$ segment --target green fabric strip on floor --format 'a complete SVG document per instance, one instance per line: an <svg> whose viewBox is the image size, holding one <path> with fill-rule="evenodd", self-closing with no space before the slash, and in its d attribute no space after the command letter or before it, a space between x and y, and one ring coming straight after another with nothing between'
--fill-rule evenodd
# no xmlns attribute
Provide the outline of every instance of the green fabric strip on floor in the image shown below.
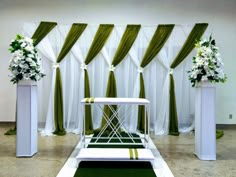
<svg viewBox="0 0 236 177"><path fill-rule="evenodd" d="M223 137L224 133L224 131L220 130L216 130L216 139L221 139L219 138Z"/></svg>
<svg viewBox="0 0 236 177"><path fill-rule="evenodd" d="M14 129L9 129L8 131L3 134L6 135L16 135L16 125Z"/></svg>
<svg viewBox="0 0 236 177"><path fill-rule="evenodd" d="M155 173L150 162L132 161L81 161L74 175L74 177L156 177ZM101 148L143 148L143 146L141 145L90 145L87 147L92 148L98 147ZM123 137L127 138L127 134L125 132L121 132L122 137ZM114 144L114 142L121 143L115 137L112 141ZM125 142L131 142L131 140L129 139L124 139L120 138ZM139 136L135 134L131 135L138 138ZM134 141L137 142L142 142L140 141L142 140L138 139ZM95 137L96 138L97 134L96 132L93 137ZM96 140L92 138L91 142L93 142ZM109 134L104 134L103 137L107 136ZM98 141L101 142L101 140Z"/></svg>

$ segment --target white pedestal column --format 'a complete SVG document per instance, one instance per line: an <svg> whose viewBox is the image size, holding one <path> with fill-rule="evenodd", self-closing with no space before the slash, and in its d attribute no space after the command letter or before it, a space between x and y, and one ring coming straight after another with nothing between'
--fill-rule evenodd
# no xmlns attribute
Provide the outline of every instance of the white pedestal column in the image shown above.
<svg viewBox="0 0 236 177"><path fill-rule="evenodd" d="M37 131L38 127L37 125L38 121L37 119L38 115L37 108L37 87L36 82L28 81L20 81L17 85L17 126L16 147L16 156L19 157L30 157L37 153L38 149L38 138Z"/></svg>
<svg viewBox="0 0 236 177"><path fill-rule="evenodd" d="M204 160L216 160L216 133L215 112L215 87L214 85L207 82L205 82L201 84L201 86L196 88L195 109L195 153L199 159Z"/></svg>

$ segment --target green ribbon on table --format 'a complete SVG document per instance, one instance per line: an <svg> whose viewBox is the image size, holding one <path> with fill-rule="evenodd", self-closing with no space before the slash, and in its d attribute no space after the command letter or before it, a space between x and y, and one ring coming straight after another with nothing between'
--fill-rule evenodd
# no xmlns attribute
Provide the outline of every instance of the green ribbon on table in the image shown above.
<svg viewBox="0 0 236 177"><path fill-rule="evenodd" d="M88 103L94 103L95 98L91 97L92 98L86 98L85 102Z"/></svg>
<svg viewBox="0 0 236 177"><path fill-rule="evenodd" d="M134 160L134 159L138 160L138 150L136 149L132 149L130 148L129 150L130 160Z"/></svg>

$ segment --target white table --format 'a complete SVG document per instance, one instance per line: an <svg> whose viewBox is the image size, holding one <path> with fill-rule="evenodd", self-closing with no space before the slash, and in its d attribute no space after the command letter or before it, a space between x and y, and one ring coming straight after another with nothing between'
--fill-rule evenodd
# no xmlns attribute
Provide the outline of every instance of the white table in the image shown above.
<svg viewBox="0 0 236 177"><path fill-rule="evenodd" d="M91 105L92 106L102 113L101 118L105 119L106 124L101 129L97 136L95 137L85 134L85 117L83 125L84 128L81 139L82 148L83 148L77 158L84 159L96 159L96 156L92 156L90 151L95 151L89 148L86 150L87 146L96 144L97 145L143 145L147 154L152 154L148 147L150 135L149 131L150 127L149 112L150 112L149 103L150 103L147 99L133 98L113 98L108 97L104 98L86 98L81 101L83 108L87 105ZM128 119L129 114L132 110L132 106L140 106L140 105L144 106L146 114L145 115L145 128L143 134L136 132L140 136L135 136L129 132L125 124ZM108 137L101 136L105 133L107 127L111 127L111 131ZM112 114L108 116L104 111L104 106L107 105ZM103 160L106 159L114 159L113 155L107 155L110 157L98 158ZM127 134L127 137L122 137L121 130ZM115 126L112 121L116 119L119 122ZM115 142L115 143L110 140L116 138L119 143ZM124 138L129 139L129 142L123 142ZM148 160L155 158L152 156L148 156ZM125 111L121 111L122 107L125 107ZM96 141L91 142L92 137ZM98 141L102 139L106 141L104 142ZM104 151L106 149L102 148L100 151ZM114 105L117 106L114 110ZM116 154L116 152L113 152L112 154ZM113 151L111 148L109 151ZM86 154L90 154L90 155L86 156ZM99 147L98 150L99 151Z"/></svg>

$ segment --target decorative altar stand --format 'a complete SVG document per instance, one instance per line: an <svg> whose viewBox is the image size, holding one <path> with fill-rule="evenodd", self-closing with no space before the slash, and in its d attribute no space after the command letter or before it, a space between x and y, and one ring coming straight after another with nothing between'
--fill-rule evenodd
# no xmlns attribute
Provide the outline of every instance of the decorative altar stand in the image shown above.
<svg viewBox="0 0 236 177"><path fill-rule="evenodd" d="M28 81L23 80L25 81L20 81L17 85L17 125L16 146L16 156L19 157L31 157L37 153L38 149L38 122L37 101L37 86L36 82Z"/></svg>
<svg viewBox="0 0 236 177"><path fill-rule="evenodd" d="M195 153L198 158L202 160L216 160L216 133L215 112L215 87L212 83L205 82L201 84L201 86L196 88L195 112Z"/></svg>
<svg viewBox="0 0 236 177"><path fill-rule="evenodd" d="M149 105L149 101L145 99L133 98L86 98L81 101L82 106L91 105L96 114L102 118L105 123L96 134L93 135L93 136L85 134L85 115L83 126L84 128L81 139L82 148L78 154L77 158L81 160L121 160L123 161L128 160L132 160L149 161L155 159L150 149L148 149L149 139L150 132L149 134L150 125L149 114L150 110ZM145 122L144 120L145 128L143 134L138 132L134 133L129 132L129 120L133 118L131 113L136 105L135 110L138 110L138 106L144 106L145 110ZM105 106L107 107L109 111L104 111Z"/></svg>

